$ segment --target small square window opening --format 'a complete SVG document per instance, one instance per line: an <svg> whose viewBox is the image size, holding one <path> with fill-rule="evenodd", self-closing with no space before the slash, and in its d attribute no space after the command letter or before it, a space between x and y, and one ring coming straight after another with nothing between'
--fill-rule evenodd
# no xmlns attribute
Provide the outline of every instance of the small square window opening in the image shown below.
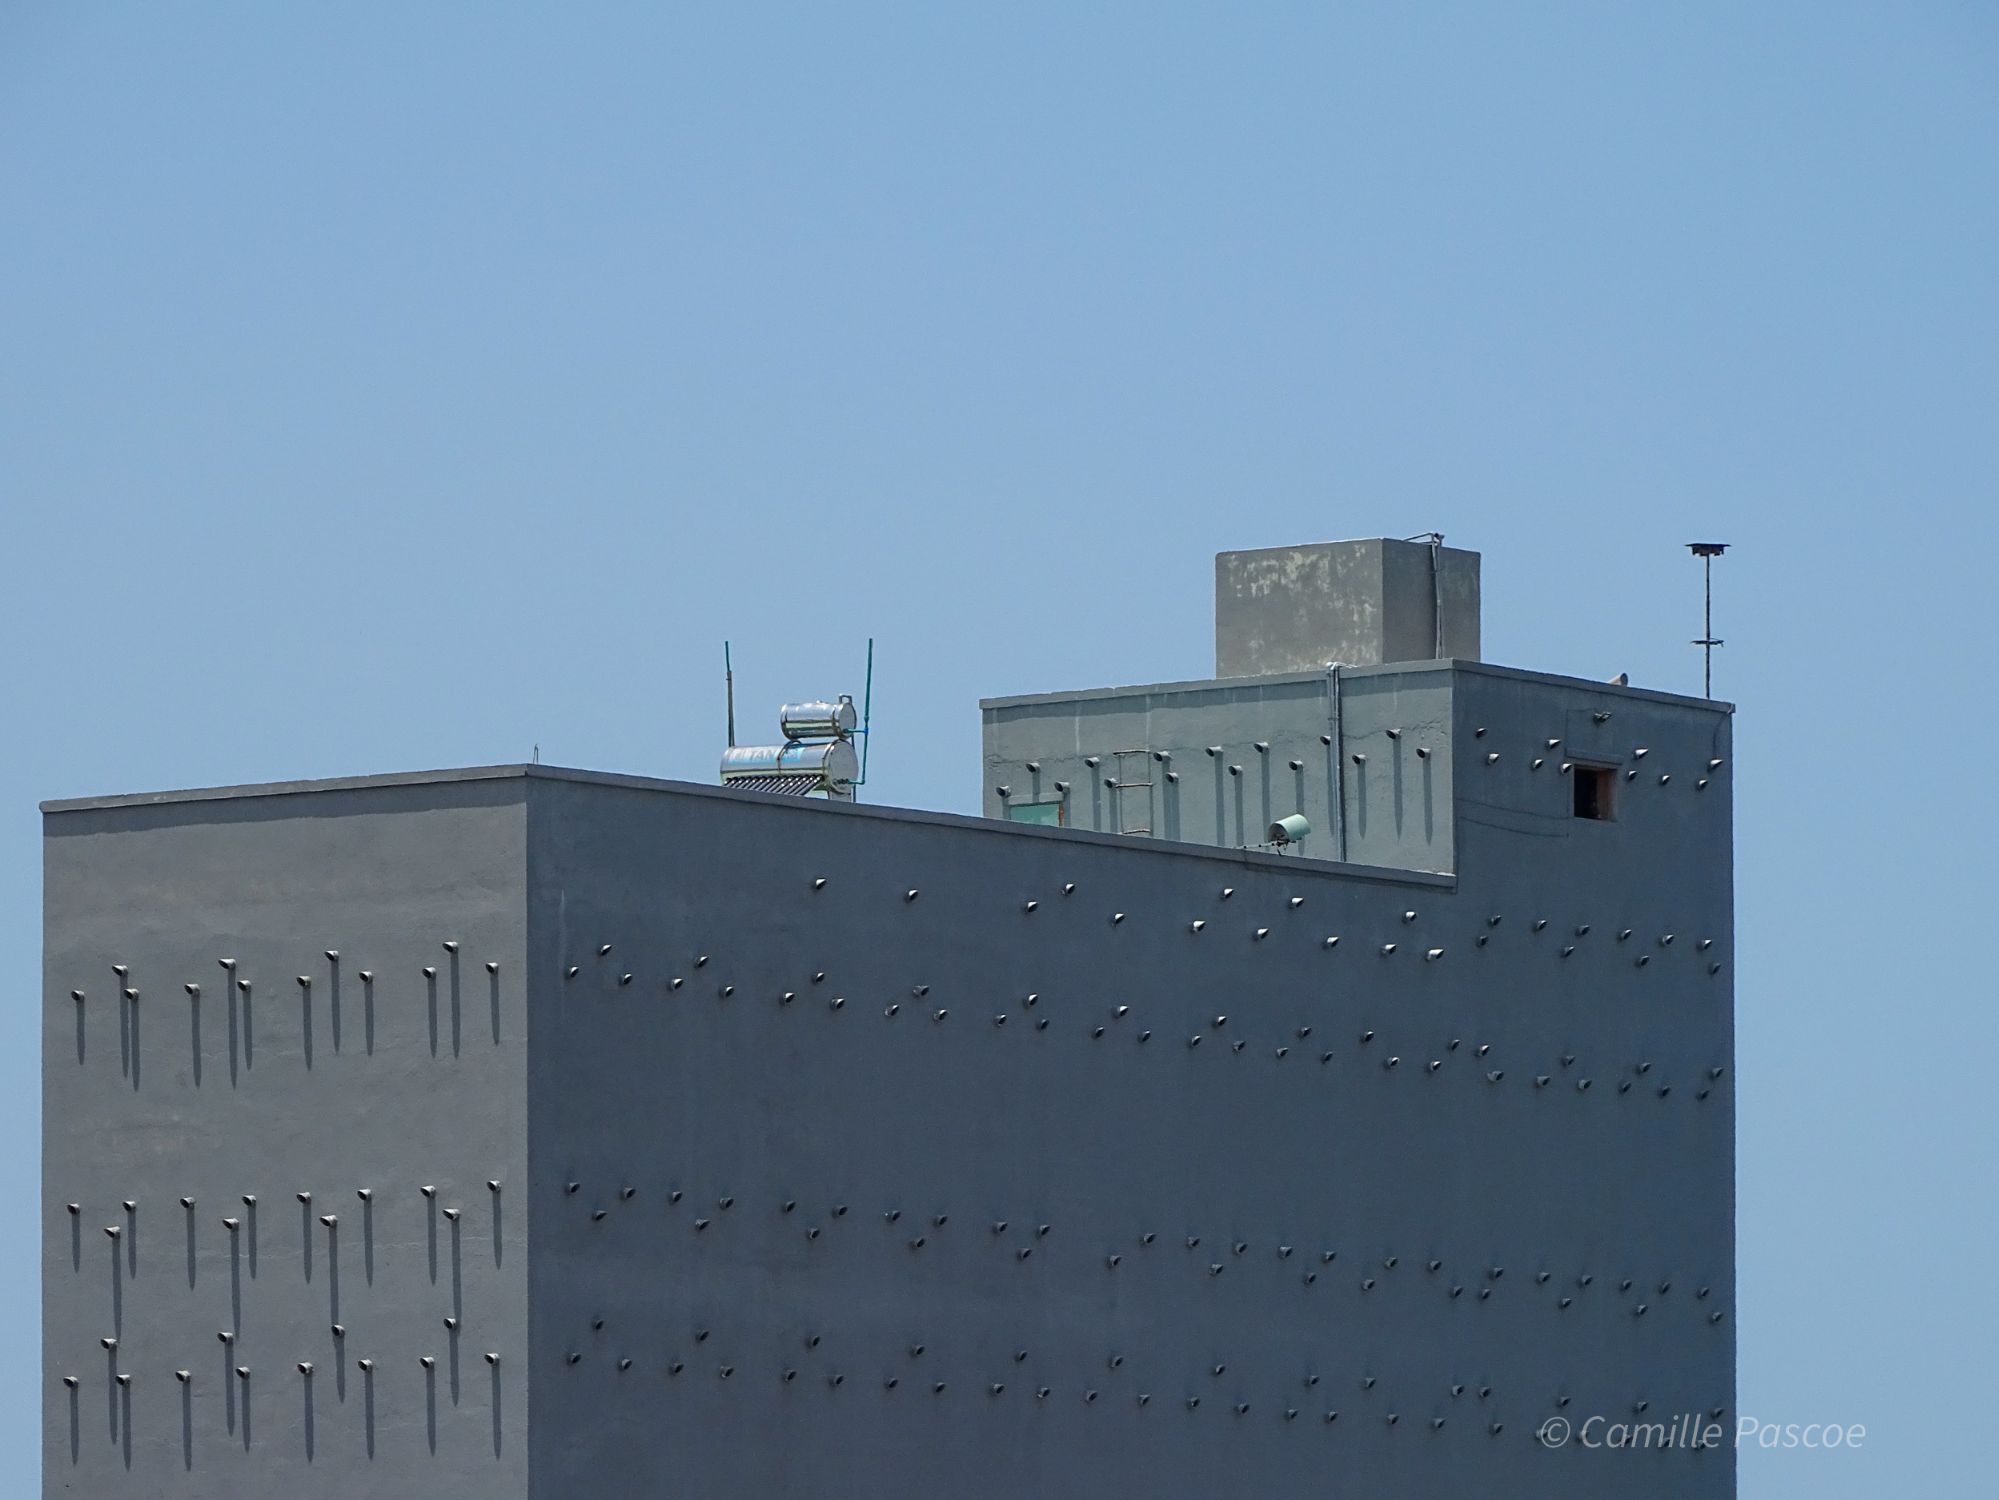
<svg viewBox="0 0 1999 1500"><path fill-rule="evenodd" d="M1573 816L1597 820L1612 820L1615 773L1611 768L1575 764L1572 771Z"/></svg>

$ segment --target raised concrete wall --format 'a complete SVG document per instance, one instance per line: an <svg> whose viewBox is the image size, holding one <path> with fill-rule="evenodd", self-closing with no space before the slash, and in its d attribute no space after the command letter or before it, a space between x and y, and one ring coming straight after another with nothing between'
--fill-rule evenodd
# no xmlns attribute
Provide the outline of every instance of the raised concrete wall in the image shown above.
<svg viewBox="0 0 1999 1500"><path fill-rule="evenodd" d="M1452 866L1449 664L1427 664L1160 685L984 701L982 805L990 818L1017 818L1029 805L1058 805L1064 826L1233 848L1261 845L1272 820L1303 812L1313 831L1290 851L1308 857L1395 868L1448 871ZM1373 735L1407 724L1406 766L1373 754Z"/></svg>
<svg viewBox="0 0 1999 1500"><path fill-rule="evenodd" d="M1633 711L1648 754L1619 764L1675 769L1671 784L1631 789L1618 824L1581 826L1553 811L1559 769L1527 769L1545 718L1567 713L1567 687L1496 680L1470 686L1456 703L1471 835L1456 881L1082 834L576 780L535 785L530 859L535 962L534 1203L537 1493L562 1496L617 1475L616 1493L1323 1494L1329 1481L1366 1495L1731 1495L1731 1455L1547 1452L1531 1436L1548 1416L1730 1410L1733 1400L1728 801L1691 785L1726 718L1673 705Z"/></svg>
<svg viewBox="0 0 1999 1500"><path fill-rule="evenodd" d="M174 800L125 799L53 809L46 815L43 1103L43 1492L52 1497L525 1496L527 1349L525 808L522 781L512 778Z"/></svg>

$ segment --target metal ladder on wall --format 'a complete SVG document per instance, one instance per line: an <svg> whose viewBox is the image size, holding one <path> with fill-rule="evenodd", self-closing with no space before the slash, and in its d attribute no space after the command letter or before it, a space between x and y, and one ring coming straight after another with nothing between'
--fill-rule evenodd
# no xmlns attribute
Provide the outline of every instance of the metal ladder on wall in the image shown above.
<svg viewBox="0 0 1999 1500"><path fill-rule="evenodd" d="M1153 782L1150 776L1151 760L1148 750L1141 748L1115 751L1116 773L1110 784L1115 800L1114 814L1117 833L1135 836L1149 836L1152 832L1150 821ZM1142 800L1139 804L1134 823L1131 805L1133 799L1126 795L1131 791L1142 791ZM1136 775L1132 772L1131 763L1136 760Z"/></svg>

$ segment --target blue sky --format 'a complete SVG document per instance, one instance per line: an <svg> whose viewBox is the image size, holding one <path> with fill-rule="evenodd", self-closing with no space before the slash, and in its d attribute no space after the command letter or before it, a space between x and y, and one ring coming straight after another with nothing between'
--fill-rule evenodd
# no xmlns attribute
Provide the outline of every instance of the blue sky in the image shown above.
<svg viewBox="0 0 1999 1500"><path fill-rule="evenodd" d="M39 962L39 798L525 759L707 780L721 739L720 641L733 639L746 732L786 697L858 689L866 637L877 637L875 799L973 811L980 696L1208 672L1214 551L1433 528L1484 554L1485 654L1508 664L1698 691L1699 573L1681 544L1718 537L1716 694L1738 702L1740 1409L1772 1420L1865 1422L1859 1454L1744 1454L1746 1496L1972 1492L1994 1348L1995 1000L1990 958L1996 709L1979 664L1992 646L1999 346L1999 12L1984 4L689 7L80 6L14 0L0 16L0 784L0 964L27 997ZM21 1003L0 1019L0 1203L0 1349L35 1347L39 1019ZM0 1361L0 1444L33 1454L41 1394L33 1360Z"/></svg>

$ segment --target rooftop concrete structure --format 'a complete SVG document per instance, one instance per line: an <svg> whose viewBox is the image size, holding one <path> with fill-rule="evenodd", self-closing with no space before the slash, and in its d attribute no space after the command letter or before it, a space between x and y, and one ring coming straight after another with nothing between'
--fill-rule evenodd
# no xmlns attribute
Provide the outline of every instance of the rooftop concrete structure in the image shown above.
<svg viewBox="0 0 1999 1500"><path fill-rule="evenodd" d="M1216 677L1227 678L1321 670L1333 663L1355 666L1437 659L1480 659L1480 554L1431 542L1378 538L1221 553L1216 557Z"/></svg>

